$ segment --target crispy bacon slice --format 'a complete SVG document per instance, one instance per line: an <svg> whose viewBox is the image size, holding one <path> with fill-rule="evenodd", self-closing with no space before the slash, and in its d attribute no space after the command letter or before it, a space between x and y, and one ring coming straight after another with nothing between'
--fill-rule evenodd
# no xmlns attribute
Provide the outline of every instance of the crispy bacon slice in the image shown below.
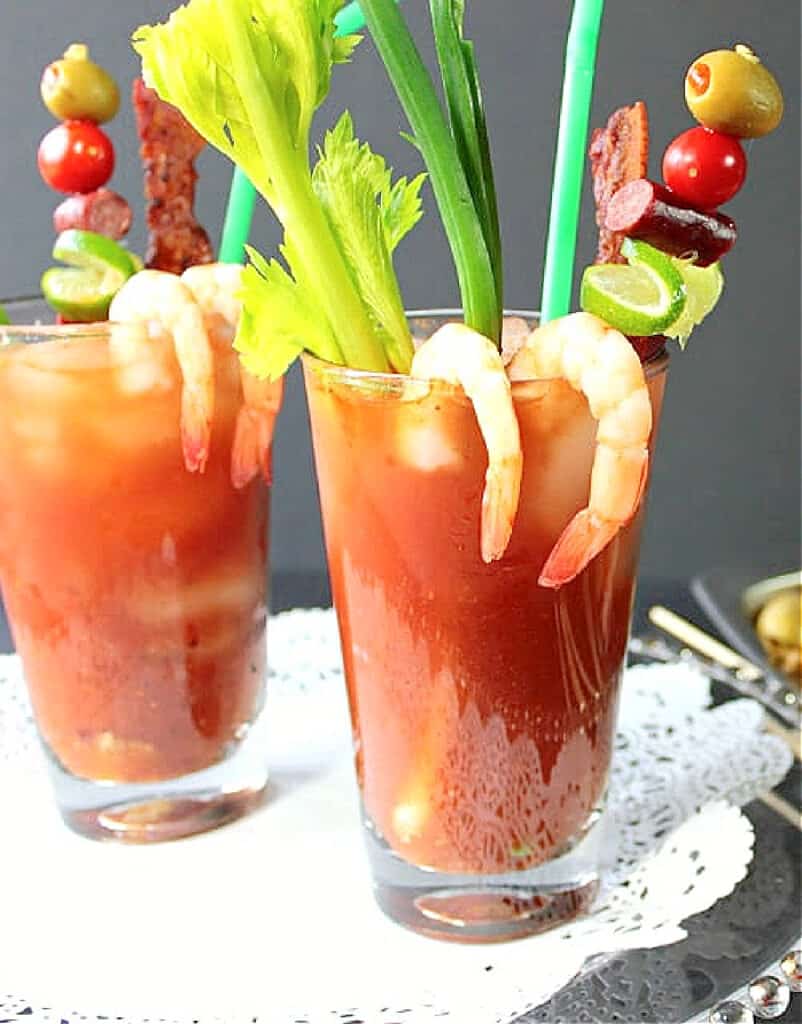
<svg viewBox="0 0 802 1024"><path fill-rule="evenodd" d="M193 209L197 176L193 163L206 143L177 109L163 101L139 79L135 79L133 87L133 102L140 141L140 153L144 170L144 186L149 237L146 258L146 267L179 274L192 265L213 262L214 254L208 235L195 218Z"/></svg>
<svg viewBox="0 0 802 1024"><path fill-rule="evenodd" d="M635 180L645 178L648 172L649 138L648 112L645 103L638 101L632 105L621 107L612 113L605 127L592 132L589 154L591 164L597 223L599 227L599 238L596 263L624 263L621 250L624 233L611 230L606 225L608 209L613 197L622 187ZM663 349L666 339L662 336L628 338L644 363Z"/></svg>
<svg viewBox="0 0 802 1024"><path fill-rule="evenodd" d="M646 106L641 100L630 106L625 106L613 112L604 128L595 130L592 135L589 153L592 171L594 196L596 204L596 218L599 229L599 241L596 263L624 262L620 252L623 235L608 229L605 225L608 207L613 195L624 185L633 180L646 177L648 169L649 137L648 114Z"/></svg>

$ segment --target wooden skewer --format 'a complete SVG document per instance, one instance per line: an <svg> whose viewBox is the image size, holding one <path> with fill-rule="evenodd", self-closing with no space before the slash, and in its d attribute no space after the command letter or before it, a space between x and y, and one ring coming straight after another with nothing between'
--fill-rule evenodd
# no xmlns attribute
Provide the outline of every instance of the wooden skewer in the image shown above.
<svg viewBox="0 0 802 1024"><path fill-rule="evenodd" d="M797 761L802 762L802 735L797 731L786 728L769 715L765 715L764 720L764 728L766 732L776 736L786 743Z"/></svg>
<svg viewBox="0 0 802 1024"><path fill-rule="evenodd" d="M657 627L681 642L685 646L694 650L713 661L737 673L741 679L755 682L764 678L762 670L726 645L717 640L692 623L666 608L658 605L649 609L648 618ZM802 831L802 813L776 792L771 791L762 794L760 798L763 803L796 828ZM802 737L799 732L782 726L771 715L765 715L764 727L767 732L778 737L784 741L798 761L802 761Z"/></svg>
<svg viewBox="0 0 802 1024"><path fill-rule="evenodd" d="M657 605L650 608L648 615L650 621L656 626L706 657L738 673L741 678L750 681L755 681L763 678L764 674L762 670L726 645L717 640L692 623L663 606Z"/></svg>
<svg viewBox="0 0 802 1024"><path fill-rule="evenodd" d="M763 803L770 808L796 828L802 831L802 813L796 809L787 801L776 793L772 791L762 794L760 798Z"/></svg>

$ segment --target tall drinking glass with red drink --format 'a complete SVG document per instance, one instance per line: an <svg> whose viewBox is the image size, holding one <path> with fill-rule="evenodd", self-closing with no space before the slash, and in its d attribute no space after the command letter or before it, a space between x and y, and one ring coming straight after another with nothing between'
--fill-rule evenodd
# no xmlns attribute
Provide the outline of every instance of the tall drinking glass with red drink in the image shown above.
<svg viewBox="0 0 802 1024"><path fill-rule="evenodd" d="M0 327L0 581L17 651L21 657L38 729L52 769L59 806L66 821L80 833L134 840L165 839L198 831L237 816L260 799L267 779L264 752L250 734L264 701L268 491L262 480L232 480L232 452L244 402L238 360L228 344L215 347L212 389L215 410L203 472L189 471L181 445L182 374L169 337L144 337L139 326L102 323L67 327Z"/></svg>
<svg viewBox="0 0 802 1024"><path fill-rule="evenodd" d="M377 900L390 915L422 931L464 939L493 938L531 932L586 909L596 889L601 824L635 584L643 509L581 574L559 590L538 584L538 572L567 524L586 502L594 450L595 425L583 397L563 380L521 381L512 385L524 465L518 511L506 553L487 565L477 542L487 456L473 411L462 390L447 384L356 372L306 358L305 370L333 597L338 616L352 719L357 774ZM646 368L655 423L660 413L666 376L664 355ZM422 338L441 325L436 317L412 322Z"/></svg>

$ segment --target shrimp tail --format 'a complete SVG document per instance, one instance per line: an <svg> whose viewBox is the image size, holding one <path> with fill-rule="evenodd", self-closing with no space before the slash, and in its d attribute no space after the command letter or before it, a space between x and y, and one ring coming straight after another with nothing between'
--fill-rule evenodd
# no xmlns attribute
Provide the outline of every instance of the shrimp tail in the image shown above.
<svg viewBox="0 0 802 1024"><path fill-rule="evenodd" d="M589 508L582 509L568 524L549 555L537 581L541 586L557 589L573 580L614 538L617 534L634 516L642 500L648 477L648 456L644 452L637 490L632 502L630 514L624 519L604 519Z"/></svg>
<svg viewBox="0 0 802 1024"><path fill-rule="evenodd" d="M272 479L272 444L276 415L274 411L246 407L241 409L238 415L232 451L231 470L231 480L235 489L242 489L261 473L266 483L270 484Z"/></svg>
<svg viewBox="0 0 802 1024"><path fill-rule="evenodd" d="M192 396L185 393L182 400L181 423L182 447L185 465L189 472L204 472L207 463L210 443L211 425L207 404Z"/></svg>
<svg viewBox="0 0 802 1024"><path fill-rule="evenodd" d="M241 408L238 414L232 451L231 466L231 479L233 487L238 490L243 489L258 475L260 467L258 444L258 433L250 410L246 408Z"/></svg>
<svg viewBox="0 0 802 1024"><path fill-rule="evenodd" d="M561 535L548 557L537 582L542 586L557 589L573 580L612 540L622 527L621 523L601 519L586 508L579 512L570 522Z"/></svg>
<svg viewBox="0 0 802 1024"><path fill-rule="evenodd" d="M502 470L496 466L488 466L482 502L481 523L481 551L483 562L488 563L500 559L505 552L510 540L519 500L522 468L522 459L519 458Z"/></svg>

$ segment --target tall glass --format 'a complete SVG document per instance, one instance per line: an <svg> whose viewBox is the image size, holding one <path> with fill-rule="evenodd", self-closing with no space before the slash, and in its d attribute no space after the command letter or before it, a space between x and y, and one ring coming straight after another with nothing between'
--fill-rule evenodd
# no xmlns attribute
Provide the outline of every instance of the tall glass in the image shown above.
<svg viewBox="0 0 802 1024"><path fill-rule="evenodd" d="M144 339L139 329L97 324L71 327L0 328L0 582L16 647L22 661L37 725L51 767L59 807L67 823L82 834L138 841L173 838L207 829L239 815L259 801L267 781L264 751L252 732L264 700L268 491L261 479L239 488L232 483L232 447L243 398L236 354L224 347L215 350L215 408L208 464L202 473L186 471L180 434L181 376L170 342Z"/></svg>
<svg viewBox="0 0 802 1024"><path fill-rule="evenodd" d="M390 918L427 934L466 941L493 940L531 933L573 917L587 908L597 889L602 823L620 683L627 649L643 510L575 580L557 591L537 585L538 574L564 526L587 501L596 427L583 397L563 381L521 382L512 386L524 454L523 490L511 542L502 560L488 565L480 557L480 509L487 457L472 407L462 392L449 385L348 370L306 357L304 364L332 589L339 625L352 721L357 776L376 899ZM659 417L666 375L665 356L646 367L656 423ZM433 315L413 320L414 331L427 338L442 320Z"/></svg>

